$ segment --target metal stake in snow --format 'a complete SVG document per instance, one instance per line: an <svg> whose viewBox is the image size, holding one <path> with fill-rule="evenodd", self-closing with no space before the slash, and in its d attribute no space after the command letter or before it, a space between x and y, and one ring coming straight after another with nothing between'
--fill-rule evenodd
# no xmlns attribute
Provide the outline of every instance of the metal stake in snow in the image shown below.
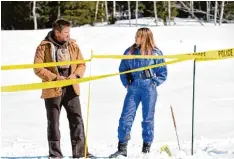
<svg viewBox="0 0 234 159"><path fill-rule="evenodd" d="M91 81L89 81L88 94L88 105L87 110L86 125L86 132L85 143L84 154L84 158L86 159L87 155L86 157L87 153L87 149L88 137L88 129L89 119L90 105L90 101L91 87ZM91 55L90 59L91 57L90 64L90 73L89 71L90 74L90 78L91 76L91 65L92 67L91 63L93 55L93 50L91 50Z"/></svg>
<svg viewBox="0 0 234 159"><path fill-rule="evenodd" d="M177 139L179 150L181 150L180 147L179 138L178 137L177 130L176 123L173 110L172 106L170 106L171 108L172 117L174 126L176 133Z"/></svg>
<svg viewBox="0 0 234 159"><path fill-rule="evenodd" d="M196 59L194 59L193 75L193 91L192 106L192 143L191 148L192 146L191 151L191 155L193 155L193 151L194 141L194 110L195 96L195 80L196 66ZM194 45L194 52L196 52L196 45Z"/></svg>

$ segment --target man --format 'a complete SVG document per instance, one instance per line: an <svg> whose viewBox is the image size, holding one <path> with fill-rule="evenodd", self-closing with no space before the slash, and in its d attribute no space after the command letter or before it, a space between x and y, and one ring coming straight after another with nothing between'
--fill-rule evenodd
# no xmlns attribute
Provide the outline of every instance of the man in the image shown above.
<svg viewBox="0 0 234 159"><path fill-rule="evenodd" d="M47 115L47 135L49 150L49 157L63 158L63 155L60 148L60 141L59 118L60 114L62 105L63 105L67 113L67 117L69 122L70 134L72 149L72 156L75 158L84 157L85 135L80 102L79 95L80 95L79 84L72 85L60 88L60 87L45 89L42 90L42 98L44 99ZM83 57L79 48L74 39L70 39L70 32L71 22L61 19L60 19L53 23L53 29L48 34L45 39L41 42L37 49L35 54L34 63L40 63L55 62L64 61L83 60ZM34 70L35 74L41 78L42 82L55 81L70 79L82 78L84 74L86 67L85 62L80 64L76 64L59 66L55 67L35 68ZM92 155L87 151L86 157L92 157Z"/></svg>

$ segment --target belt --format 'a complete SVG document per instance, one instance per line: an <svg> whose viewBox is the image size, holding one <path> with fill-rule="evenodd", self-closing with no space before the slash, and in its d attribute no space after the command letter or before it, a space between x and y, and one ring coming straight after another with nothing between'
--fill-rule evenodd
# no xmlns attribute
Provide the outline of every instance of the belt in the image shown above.
<svg viewBox="0 0 234 159"><path fill-rule="evenodd" d="M153 74L149 74L144 71L142 71L142 72L138 74L138 78L141 79L150 79L156 75Z"/></svg>

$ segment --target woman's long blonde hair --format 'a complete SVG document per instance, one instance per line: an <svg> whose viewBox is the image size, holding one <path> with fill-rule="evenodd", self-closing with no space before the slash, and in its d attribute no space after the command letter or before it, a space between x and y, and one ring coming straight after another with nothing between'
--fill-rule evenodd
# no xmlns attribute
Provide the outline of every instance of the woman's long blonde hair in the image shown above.
<svg viewBox="0 0 234 159"><path fill-rule="evenodd" d="M137 36L141 38L141 42L140 46L141 50L140 48L141 55L150 55L152 54L152 50L157 47L156 46L156 45L154 40L152 31L148 28L141 28L137 30L136 35ZM131 50L130 48L131 54L132 54L136 48L137 47L138 47L135 43L131 48Z"/></svg>

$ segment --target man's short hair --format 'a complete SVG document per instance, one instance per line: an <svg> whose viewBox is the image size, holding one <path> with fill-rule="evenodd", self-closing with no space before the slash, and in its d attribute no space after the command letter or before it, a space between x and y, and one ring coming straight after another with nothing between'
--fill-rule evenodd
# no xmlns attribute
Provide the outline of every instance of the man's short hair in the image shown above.
<svg viewBox="0 0 234 159"><path fill-rule="evenodd" d="M56 30L60 32L66 27L71 27L71 23L69 21L62 19L58 19L53 23L52 27L54 32Z"/></svg>

